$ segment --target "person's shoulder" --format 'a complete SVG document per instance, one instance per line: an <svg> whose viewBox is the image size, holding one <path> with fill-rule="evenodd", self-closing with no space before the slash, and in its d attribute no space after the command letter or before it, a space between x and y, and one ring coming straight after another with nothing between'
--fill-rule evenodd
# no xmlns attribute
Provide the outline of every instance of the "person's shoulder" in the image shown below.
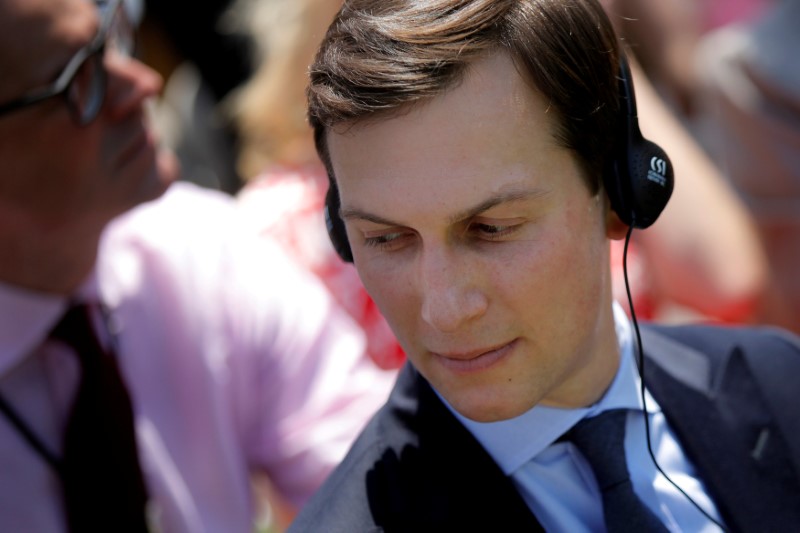
<svg viewBox="0 0 800 533"><path fill-rule="evenodd" d="M380 530L385 527L396 528L420 519L422 507L418 505L418 494L425 492L425 482L434 483L437 473L423 466L430 464L420 460L420 404L430 400L420 398L421 378L410 365L406 365L400 372L387 403L375 413L351 447L347 455L321 487L301 510L290 529L291 533L324 531L343 532Z"/></svg>
<svg viewBox="0 0 800 533"><path fill-rule="evenodd" d="M176 182L160 197L154 200L140 205L113 220L105 231L106 235L119 235L150 234L165 237L177 234L185 234L188 230L194 232L203 232L214 231L236 222L238 216L235 201L230 195L216 190L203 187L187 182Z"/></svg>
<svg viewBox="0 0 800 533"><path fill-rule="evenodd" d="M375 523L371 502L375 498L372 494L370 479L377 465L382 462L383 458L394 453L391 444L387 442L381 427L386 423L387 411L384 407L374 415L354 443L346 456L321 487L303 507L289 528L289 533L312 532L320 531L323 526L325 531L348 533L352 531L378 531L382 529Z"/></svg>
<svg viewBox="0 0 800 533"><path fill-rule="evenodd" d="M161 198L140 205L113 220L104 231L100 244L98 259L98 270L101 280L118 279L133 271L175 278L182 272L184 276L217 276L218 272L229 260L229 251L241 237L235 204L231 198L223 193L186 182L173 183Z"/></svg>
<svg viewBox="0 0 800 533"><path fill-rule="evenodd" d="M297 311L315 305L320 309L328 309L329 296L322 286L297 265L272 239L259 237L254 230L246 225L234 198L226 193L185 182L177 182L161 198L140 206L114 220L103 234L98 254L98 274L103 291L111 301L157 295L166 286L170 286L170 293L205 298L216 303L220 314L235 313L245 304L260 316L266 314L288 316L288 310L280 311L279 306Z"/></svg>
<svg viewBox="0 0 800 533"><path fill-rule="evenodd" d="M366 427L346 458L301 511L290 529L291 533L325 531L347 532L354 531L539 531L538 524L511 481L480 444L442 402L422 376L408 364L401 371L389 400Z"/></svg>
<svg viewBox="0 0 800 533"><path fill-rule="evenodd" d="M800 355L800 337L792 332L778 327L767 325L690 324L676 325L669 325L647 324L644 329L690 346L703 352L720 353L729 353L735 350L748 351L752 350L772 352L776 350Z"/></svg>
<svg viewBox="0 0 800 533"><path fill-rule="evenodd" d="M257 256L264 256L277 265L283 265L285 256L271 239L259 237L254 229L248 226L234 197L226 193L187 182L178 182L170 186L164 195L157 199L139 206L113 220L105 230L101 243L101 259L121 255L125 252L150 259L190 262L203 261L207 266L231 264L233 260L257 263L264 262Z"/></svg>
<svg viewBox="0 0 800 533"><path fill-rule="evenodd" d="M759 417L773 417L788 446L795 465L800 465L800 419L800 413L795 407L800 401L800 389L797 385L797 377L800 373L800 338L792 332L772 326L735 326L686 325L682 326L647 326L642 329L644 348L650 359L674 378L697 391L705 393L709 399L728 408L735 405L746 406L759 413ZM653 381L655 375L650 364L650 384L657 387L663 378ZM658 400L663 407L671 401L665 397ZM740 420L739 416L732 416L726 423ZM730 414L735 415L735 409Z"/></svg>
<svg viewBox="0 0 800 533"><path fill-rule="evenodd" d="M800 337L789 331L774 326L700 325L673 326L659 325L643 325L642 332L645 354L659 366L686 382L695 383L703 380L703 375L714 384L734 369L745 369L761 386L762 391L772 397L779 398L777 405L789 405L800 399L800 390L796 387L795 376L800 375Z"/></svg>

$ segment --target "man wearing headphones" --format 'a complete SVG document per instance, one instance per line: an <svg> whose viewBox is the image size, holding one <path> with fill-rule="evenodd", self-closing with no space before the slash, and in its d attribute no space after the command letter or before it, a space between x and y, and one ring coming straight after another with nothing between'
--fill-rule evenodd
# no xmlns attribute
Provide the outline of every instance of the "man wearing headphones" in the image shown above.
<svg viewBox="0 0 800 533"><path fill-rule="evenodd" d="M778 531L800 525L800 422L795 407L799 396L791 381L800 371L800 343L784 331L726 328L637 326L612 302L608 244L654 222L670 197L673 177L667 154L639 134L630 75L610 22L596 0L355 0L346 2L326 35L310 72L309 115L319 152L331 179L327 210L331 239L344 260L353 260L365 285L394 330L409 359L386 406L376 414L347 457L294 522L292 531Z"/></svg>

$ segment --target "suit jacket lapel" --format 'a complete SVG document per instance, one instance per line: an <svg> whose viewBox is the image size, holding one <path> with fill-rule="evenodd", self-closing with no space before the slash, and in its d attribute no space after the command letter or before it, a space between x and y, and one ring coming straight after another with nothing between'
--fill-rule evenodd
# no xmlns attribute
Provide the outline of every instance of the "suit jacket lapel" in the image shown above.
<svg viewBox="0 0 800 533"><path fill-rule="evenodd" d="M454 531L506 531L535 532L543 530L510 480L471 434L450 412L423 378L408 365L404 370L393 395L394 415L406 425L416 426L418 441L415 446L408 446L400 458L405 469L412 461L419 474L419 484L413 489L419 496L412 505L414 512L419 514L414 520L429 530Z"/></svg>
<svg viewBox="0 0 800 533"><path fill-rule="evenodd" d="M654 332L642 329L643 341L648 357L645 367L645 377L648 388L662 408L670 425L690 458L728 526L735 531L781 531L791 524L800 524L800 487L794 473L785 439L772 416L740 350L735 349L717 361Z"/></svg>

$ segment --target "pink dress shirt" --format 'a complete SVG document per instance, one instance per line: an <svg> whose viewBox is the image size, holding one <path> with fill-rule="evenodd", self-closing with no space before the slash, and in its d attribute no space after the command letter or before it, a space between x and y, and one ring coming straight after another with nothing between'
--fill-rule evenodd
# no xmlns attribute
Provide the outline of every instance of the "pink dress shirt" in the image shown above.
<svg viewBox="0 0 800 533"><path fill-rule="evenodd" d="M120 364L133 400L139 449L151 499L150 514L155 530L169 532L250 532L254 529L250 475L264 471L284 497L301 506L343 456L370 415L385 401L395 373L380 371L365 355L365 335L335 303L321 284L290 261L268 240L243 225L234 201L226 195L180 182L158 201L137 208L110 225L103 238L95 271L80 290L80 298L105 302L111 312L106 342L116 342ZM0 283L0 393L11 403L52 451L60 454L61 438L78 377L77 360L60 345L43 341L66 307L66 298L30 292ZM65 530L58 477L0 415L0 531L56 532Z"/></svg>
<svg viewBox="0 0 800 533"><path fill-rule="evenodd" d="M329 240L323 215L325 195L328 188L328 177L320 163L294 166L275 165L265 169L263 173L248 182L238 194L238 199L249 226L268 239L275 240L292 259L305 267L324 283L338 303L357 323L366 336L367 344L366 355L382 369L397 370L404 364L406 357L395 336L375 303L367 293L353 264L345 263L339 258Z"/></svg>

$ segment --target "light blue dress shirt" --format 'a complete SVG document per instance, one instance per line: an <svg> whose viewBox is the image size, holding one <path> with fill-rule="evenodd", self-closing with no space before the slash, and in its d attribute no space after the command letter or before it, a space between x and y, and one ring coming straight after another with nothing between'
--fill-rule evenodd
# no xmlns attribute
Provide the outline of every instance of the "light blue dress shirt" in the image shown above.
<svg viewBox="0 0 800 533"><path fill-rule="evenodd" d="M468 419L451 410L484 447L506 474L510 476L522 496L547 532L604 532L601 495L589 463L571 443L554 442L583 417L594 416L607 409L629 408L626 426L625 448L627 461L635 492L672 532L719 532L719 528L691 504L656 468L648 452L639 377L635 360L631 323L622 308L615 304L614 313L621 356L619 369L608 391L595 405L579 409L562 409L538 406L513 419L488 423L480 423ZM663 471L710 515L719 521L719 516L702 483L696 476L695 468L684 454L656 401L645 392L653 453Z"/></svg>

